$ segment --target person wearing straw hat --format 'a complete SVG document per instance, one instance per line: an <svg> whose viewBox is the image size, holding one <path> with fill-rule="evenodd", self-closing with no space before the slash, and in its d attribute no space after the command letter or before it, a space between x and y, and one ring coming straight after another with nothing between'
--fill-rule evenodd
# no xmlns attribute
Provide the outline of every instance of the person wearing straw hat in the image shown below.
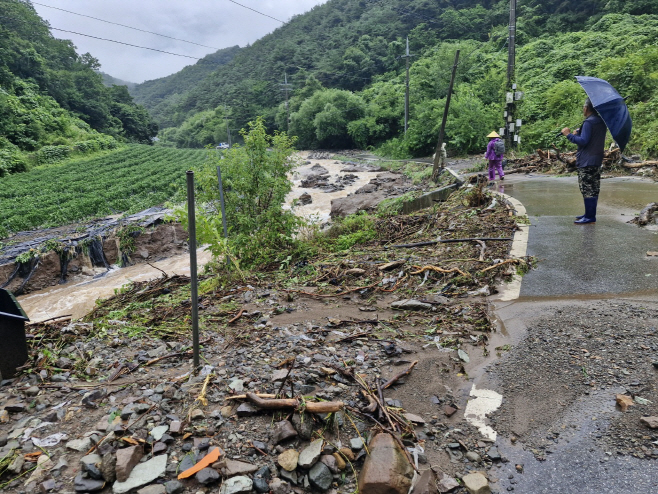
<svg viewBox="0 0 658 494"><path fill-rule="evenodd" d="M504 180L504 174L502 164L504 153L505 152L504 143L499 134L493 131L486 137L490 138L485 155L485 157L489 162L489 181L494 181L495 179L496 169L501 180Z"/></svg>

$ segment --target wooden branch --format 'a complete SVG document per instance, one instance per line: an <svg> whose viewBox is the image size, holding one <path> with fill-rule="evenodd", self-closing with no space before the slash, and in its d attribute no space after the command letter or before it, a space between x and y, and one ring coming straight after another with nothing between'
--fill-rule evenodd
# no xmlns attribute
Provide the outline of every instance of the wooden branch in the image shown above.
<svg viewBox="0 0 658 494"><path fill-rule="evenodd" d="M369 336L372 334L369 332L360 332L362 333L358 333L351 335L349 335L341 339L337 340L335 342L351 341L351 340L365 336Z"/></svg>
<svg viewBox="0 0 658 494"><path fill-rule="evenodd" d="M296 363L296 359L292 358L290 365L290 366L286 375L282 382L280 387L276 394L277 397L281 396L281 393L294 368ZM291 389L291 395L292 396L294 396L294 391L295 390ZM291 387L292 388L292 384L291 382Z"/></svg>
<svg viewBox="0 0 658 494"><path fill-rule="evenodd" d="M396 382L402 377L409 374L412 370L418 363L420 361L413 361L407 369L397 374L390 379L383 385L383 389L386 389L393 385Z"/></svg>
<svg viewBox="0 0 658 494"><path fill-rule="evenodd" d="M484 261L484 254L486 249L486 245L483 241L479 240L475 240L475 242L479 244L481 248L480 256L479 257L479 261Z"/></svg>
<svg viewBox="0 0 658 494"><path fill-rule="evenodd" d="M305 411L312 413L327 413L338 412L344 408L344 402L305 402Z"/></svg>
<svg viewBox="0 0 658 494"><path fill-rule="evenodd" d="M243 395L237 395L225 397L225 401L236 400L247 399L247 395L245 394L241 394ZM270 394L254 393L257 397L271 399L276 398L276 394Z"/></svg>
<svg viewBox="0 0 658 494"><path fill-rule="evenodd" d="M264 399L253 393L246 393L246 398L259 408L269 410L274 409L274 410L291 408L298 409L300 408L301 404L299 400L295 398L289 399ZM304 410L310 413L328 413L340 411L344 408L344 402L304 402Z"/></svg>
<svg viewBox="0 0 658 494"><path fill-rule="evenodd" d="M504 265L513 264L518 264L525 261L523 261L519 259L508 259L508 260L498 263L488 267L481 270L480 273L484 273L491 270Z"/></svg>
<svg viewBox="0 0 658 494"><path fill-rule="evenodd" d="M164 278L169 278L169 275L163 270L159 268L148 262L146 262L146 264L155 269L161 272L162 273Z"/></svg>
<svg viewBox="0 0 658 494"><path fill-rule="evenodd" d="M433 241L423 242L411 244L405 244L389 246L385 247L385 249L392 248L410 248L427 246L442 243L452 243L473 241L477 240L484 241L509 241L513 238L462 238L460 239L442 239Z"/></svg>
<svg viewBox="0 0 658 494"><path fill-rule="evenodd" d="M244 308L242 308L238 313L236 316L229 320L227 324L231 324L238 320L243 314L244 312Z"/></svg>
<svg viewBox="0 0 658 494"><path fill-rule="evenodd" d="M260 397L254 393L246 393L246 398L255 405L259 408L266 409L278 409L295 408L299 407L299 402L296 398L286 399L264 399Z"/></svg>
<svg viewBox="0 0 658 494"><path fill-rule="evenodd" d="M70 314L66 315L64 315L52 317L48 319L36 322L31 322L26 324L26 326L33 326L41 324L48 322L52 322L61 319L69 319L73 316Z"/></svg>
<svg viewBox="0 0 658 494"><path fill-rule="evenodd" d="M251 447L252 447L257 451L264 456L268 456L268 453L265 452L254 445L252 441L251 443Z"/></svg>
<svg viewBox="0 0 658 494"><path fill-rule="evenodd" d="M375 412L377 410L378 406L377 401L369 394L362 390L361 391L361 392L364 397L368 402L368 406L364 409L367 413L371 414Z"/></svg>
<svg viewBox="0 0 658 494"><path fill-rule="evenodd" d="M463 276L468 276L468 274L463 272L458 268L454 268L447 270L436 266L432 266L428 265L423 267L413 266L420 269L414 272L409 273L412 275L417 275L429 270L441 273L448 274L456 272Z"/></svg>

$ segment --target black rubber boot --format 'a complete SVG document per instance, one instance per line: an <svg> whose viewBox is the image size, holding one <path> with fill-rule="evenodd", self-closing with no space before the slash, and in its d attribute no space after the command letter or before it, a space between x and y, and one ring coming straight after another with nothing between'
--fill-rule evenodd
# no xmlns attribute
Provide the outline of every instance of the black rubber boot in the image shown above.
<svg viewBox="0 0 658 494"><path fill-rule="evenodd" d="M586 214L581 215L577 216L574 218L577 220L583 219L582 218L586 217ZM584 199L585 208L586 210L586 198L582 198Z"/></svg>
<svg viewBox="0 0 658 494"><path fill-rule="evenodd" d="M596 222L596 213L597 207L598 197L584 198L585 203L585 207L586 211L584 216L573 223L577 224L588 224Z"/></svg>

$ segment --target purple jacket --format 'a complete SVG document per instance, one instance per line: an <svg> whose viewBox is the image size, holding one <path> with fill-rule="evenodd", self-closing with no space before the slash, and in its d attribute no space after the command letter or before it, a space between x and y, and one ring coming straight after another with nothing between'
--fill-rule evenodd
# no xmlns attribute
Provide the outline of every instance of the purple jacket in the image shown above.
<svg viewBox="0 0 658 494"><path fill-rule="evenodd" d="M489 143L485 154L485 158L491 161L502 161L503 157L502 155L496 155L494 151L495 142L496 142L500 140L500 138L493 138Z"/></svg>

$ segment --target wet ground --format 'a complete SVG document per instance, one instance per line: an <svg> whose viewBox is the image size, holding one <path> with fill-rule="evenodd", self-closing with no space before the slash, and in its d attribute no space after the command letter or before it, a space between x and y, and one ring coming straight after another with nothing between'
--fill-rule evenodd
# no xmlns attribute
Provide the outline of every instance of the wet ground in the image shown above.
<svg viewBox="0 0 658 494"><path fill-rule="evenodd" d="M646 252L658 250L658 232L649 231L627 223L641 209L658 198L658 187L655 183L629 178L616 178L603 180L596 225L573 225L573 216L583 213L583 205L575 177L539 177L530 179L512 175L499 188L522 202L526 206L531 222L528 253L542 259L541 268L525 276L521 292L522 297L590 295L651 293L658 291L658 258L648 258Z"/></svg>
<svg viewBox="0 0 658 494"><path fill-rule="evenodd" d="M656 311L658 307L658 260L647 257L647 251L658 249L658 234L626 223L643 207L658 198L658 184L626 177L603 180L596 225L573 225L573 215L582 214L582 200L575 177L509 176L495 188L520 200L526 208L531 222L527 252L542 259L539 266L523 278L520 298L514 302L495 302L496 312L509 339L500 359L495 359L475 382L503 394L503 404L491 424L499 429L497 445L509 462L500 464L489 472L496 492L583 494L658 492L657 434L639 423L640 415L658 415L658 401L634 407L624 415L614 402L616 392L641 397L656 394L656 371L651 362L658 360Z"/></svg>

